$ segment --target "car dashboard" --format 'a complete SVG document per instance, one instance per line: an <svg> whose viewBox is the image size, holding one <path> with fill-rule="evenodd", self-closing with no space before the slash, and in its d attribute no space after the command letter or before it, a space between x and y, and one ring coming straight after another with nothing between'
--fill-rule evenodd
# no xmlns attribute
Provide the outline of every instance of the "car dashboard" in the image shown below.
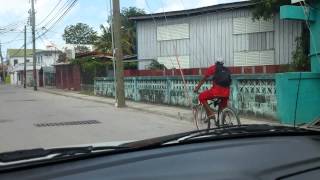
<svg viewBox="0 0 320 180"><path fill-rule="evenodd" d="M67 180L107 179L122 180L126 179L135 180L153 179L154 180L161 179L190 180L188 179L207 180L211 180L215 179L222 180L236 179L253 180L274 179L287 180L306 179L311 180L320 178L320 136L282 136L280 137L267 137L245 138L222 140L197 143L178 145L169 145L158 148L132 152L101 156L56 164L43 165L40 167L26 168L15 171L5 172L0 174L0 180L11 179L44 179Z"/></svg>

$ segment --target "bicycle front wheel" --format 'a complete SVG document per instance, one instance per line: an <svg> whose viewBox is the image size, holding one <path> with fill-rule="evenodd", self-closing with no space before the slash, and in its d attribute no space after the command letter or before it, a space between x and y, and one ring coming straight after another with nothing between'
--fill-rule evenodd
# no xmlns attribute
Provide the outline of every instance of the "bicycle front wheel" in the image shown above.
<svg viewBox="0 0 320 180"><path fill-rule="evenodd" d="M231 108L228 107L224 109L221 113L221 120L220 120L222 127L223 127L240 126L241 124L240 120L236 112L236 111Z"/></svg>
<svg viewBox="0 0 320 180"><path fill-rule="evenodd" d="M210 121L207 121L207 116L205 111L202 105L197 105L199 106L194 107L194 116L196 123L196 125L199 131L200 130L209 129L210 127Z"/></svg>

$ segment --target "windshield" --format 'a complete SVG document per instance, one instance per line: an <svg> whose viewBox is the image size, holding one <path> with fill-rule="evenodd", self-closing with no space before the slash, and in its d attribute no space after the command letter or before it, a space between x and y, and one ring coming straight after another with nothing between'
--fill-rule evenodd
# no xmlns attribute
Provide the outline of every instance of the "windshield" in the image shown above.
<svg viewBox="0 0 320 180"><path fill-rule="evenodd" d="M35 1L9 0L0 10L0 59L0 153L14 151L35 149L44 154L49 154L42 149L53 149L67 147L90 147L89 152L96 146L105 146L112 150L119 145L136 141L142 143L147 142L142 140L197 130L234 128L252 124L262 124L280 126L307 126L320 118L320 76L319 41L317 40L319 23L316 18L307 14L312 10L317 11L318 2L310 1L293 3L295 7L299 7L300 16L293 16L295 9L290 0L278 2L270 0L263 1L217 0L213 1L169 0L99 0L87 1L47 0ZM219 136L221 131L214 131L211 135ZM236 134L243 133L243 129L239 128Z"/></svg>

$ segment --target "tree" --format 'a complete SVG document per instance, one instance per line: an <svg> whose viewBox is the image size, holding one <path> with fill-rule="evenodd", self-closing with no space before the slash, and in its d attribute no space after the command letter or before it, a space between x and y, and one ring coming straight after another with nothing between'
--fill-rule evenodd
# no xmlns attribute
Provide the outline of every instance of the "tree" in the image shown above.
<svg viewBox="0 0 320 180"><path fill-rule="evenodd" d="M252 14L253 12L253 19L257 20L262 19L267 20L275 16L280 10L280 6L285 5L291 4L291 0L254 0L250 0L255 3L255 4Z"/></svg>
<svg viewBox="0 0 320 180"><path fill-rule="evenodd" d="M136 43L136 29L135 24L131 19L130 21L129 17L142 15L146 14L144 10L133 7L128 7L130 8L123 8L121 11L121 42L124 56L125 55L129 55L136 54L137 50ZM111 27L105 27L101 24L100 28L102 32L102 35L98 37L96 42L95 43L95 47L100 51L105 52L112 53L112 50ZM110 16L107 23L111 24L111 17Z"/></svg>
<svg viewBox="0 0 320 180"><path fill-rule="evenodd" d="M64 31L63 38L67 44L93 44L95 41L97 37L97 32L92 29L89 25L82 23L78 23L75 25L71 25L66 27Z"/></svg>
<svg viewBox="0 0 320 180"><path fill-rule="evenodd" d="M102 25L100 25L100 28L102 32L101 36L99 36L94 44L97 50L101 51L99 52L110 53L111 55L112 51L112 42L111 29Z"/></svg>
<svg viewBox="0 0 320 180"><path fill-rule="evenodd" d="M76 47L74 48L76 52L88 52L89 50L90 49L86 46L80 45L76 45L78 46L74 46Z"/></svg>
<svg viewBox="0 0 320 180"><path fill-rule="evenodd" d="M154 60L150 63L149 68L149 69L154 70L162 70L167 69L165 65L164 64L160 64L158 61Z"/></svg>
<svg viewBox="0 0 320 180"><path fill-rule="evenodd" d="M129 17L144 15L145 13L145 11L141 9L134 7L130 7L128 8L123 8L121 12L121 22L122 26L121 31L122 41L122 45L124 54L136 54L137 50L136 43L136 29L134 21L130 20Z"/></svg>
<svg viewBox="0 0 320 180"><path fill-rule="evenodd" d="M310 50L309 43L310 33L305 23L300 38L299 36L296 40L297 45L295 51L292 53L293 57L292 56L293 61L289 66L289 70L292 71L305 71L310 70L310 61L308 56L309 48ZM279 14L280 10L280 6L284 5L288 5L291 4L291 0L262 0L264 1L258 0L250 0L255 3L255 5L252 13L253 17L254 20L258 20L262 19L267 20L272 18L277 14ZM310 0L306 0L306 2L310 2Z"/></svg>
<svg viewBox="0 0 320 180"><path fill-rule="evenodd" d="M60 63L68 62L67 61L67 57L66 53L63 53L59 54L57 62Z"/></svg>
<svg viewBox="0 0 320 180"><path fill-rule="evenodd" d="M293 71L310 71L311 67L310 59L308 55L309 50L310 46L309 47L310 42L309 35L310 37L309 31L306 29L304 29L301 36L296 38L296 50L292 53L292 57L293 61L290 66L290 70Z"/></svg>

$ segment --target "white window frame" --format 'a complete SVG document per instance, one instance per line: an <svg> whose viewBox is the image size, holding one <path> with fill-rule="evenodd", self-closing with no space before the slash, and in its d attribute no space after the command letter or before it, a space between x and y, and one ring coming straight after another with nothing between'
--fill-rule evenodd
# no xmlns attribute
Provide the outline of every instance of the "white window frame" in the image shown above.
<svg viewBox="0 0 320 180"><path fill-rule="evenodd" d="M189 24L188 23L185 23L181 24L176 24L172 25L158 26L157 29L157 41L173 40L184 39L188 39L190 36Z"/></svg>

